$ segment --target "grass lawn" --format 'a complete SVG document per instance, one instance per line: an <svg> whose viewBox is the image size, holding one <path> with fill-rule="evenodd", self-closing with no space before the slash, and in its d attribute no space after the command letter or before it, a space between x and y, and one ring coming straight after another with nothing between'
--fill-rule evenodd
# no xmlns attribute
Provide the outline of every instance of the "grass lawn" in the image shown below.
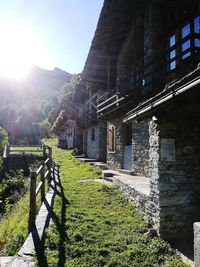
<svg viewBox="0 0 200 267"><path fill-rule="evenodd" d="M147 266L170 266L179 267L186 266L172 250L169 245L158 237L152 238L147 237L143 234L147 231L147 224L142 218L133 206L128 203L120 191L115 187L108 187L96 182L79 182L83 179L88 179L100 177L100 171L94 169L88 164L80 164L70 153L55 147L55 141L47 141L48 145L53 147L53 156L56 162L60 165L61 177L61 186L55 198L53 214L53 223L47 232L45 244L45 260L48 266L69 267L96 267L100 266L111 267L121 267L136 266L140 267Z"/></svg>

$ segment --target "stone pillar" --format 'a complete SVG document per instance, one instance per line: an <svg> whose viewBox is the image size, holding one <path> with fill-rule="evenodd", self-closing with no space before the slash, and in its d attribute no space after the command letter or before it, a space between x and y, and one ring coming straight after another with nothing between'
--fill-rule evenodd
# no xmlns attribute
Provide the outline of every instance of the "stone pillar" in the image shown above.
<svg viewBox="0 0 200 267"><path fill-rule="evenodd" d="M160 205L159 201L160 197L159 184L159 169L160 149L160 131L156 121L151 120L149 124L149 136L150 134L149 143L150 146L149 151L149 166L150 186L150 198L147 217L151 225L153 225L158 232L159 232L160 228Z"/></svg>
<svg viewBox="0 0 200 267"><path fill-rule="evenodd" d="M149 177L149 143L148 120L144 120L140 122L133 121L132 126L132 153L133 171L135 175Z"/></svg>
<svg viewBox="0 0 200 267"><path fill-rule="evenodd" d="M194 259L195 267L199 267L200 265L200 222L196 222L196 224L195 222L193 226L194 232Z"/></svg>

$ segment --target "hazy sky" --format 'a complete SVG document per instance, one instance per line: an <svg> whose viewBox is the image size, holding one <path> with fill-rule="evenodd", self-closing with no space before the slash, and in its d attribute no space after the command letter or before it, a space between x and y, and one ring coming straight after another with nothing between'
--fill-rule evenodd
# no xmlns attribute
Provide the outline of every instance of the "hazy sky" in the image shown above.
<svg viewBox="0 0 200 267"><path fill-rule="evenodd" d="M72 73L78 73L83 69L84 63L88 53L103 3L103 0L7 0L0 0L0 31L1 41L6 40L2 46L0 45L0 56L4 56L6 62L9 55L12 55L12 62L14 58L16 64L23 60L40 66L47 69L58 67Z"/></svg>

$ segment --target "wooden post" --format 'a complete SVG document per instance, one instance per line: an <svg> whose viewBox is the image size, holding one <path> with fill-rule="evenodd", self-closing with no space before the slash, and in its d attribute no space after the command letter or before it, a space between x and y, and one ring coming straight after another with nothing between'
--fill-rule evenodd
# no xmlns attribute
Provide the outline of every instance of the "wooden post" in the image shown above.
<svg viewBox="0 0 200 267"><path fill-rule="evenodd" d="M48 167L49 173L48 180L50 184L51 181L51 172L52 158L52 149L53 148L49 147L49 158Z"/></svg>
<svg viewBox="0 0 200 267"><path fill-rule="evenodd" d="M43 203L45 196L45 176L44 178L45 174L45 164L46 163L42 162L42 166L43 166L41 170L41 175L40 173L41 177L42 186L41 189L41 200Z"/></svg>
<svg viewBox="0 0 200 267"><path fill-rule="evenodd" d="M7 147L7 156L11 155L10 154L10 144L8 142Z"/></svg>
<svg viewBox="0 0 200 267"><path fill-rule="evenodd" d="M43 158L46 158L47 154L46 156L46 146L47 145L43 144Z"/></svg>
<svg viewBox="0 0 200 267"><path fill-rule="evenodd" d="M31 172L30 183L30 201L29 218L29 232L30 232L35 224L36 210L36 172Z"/></svg>

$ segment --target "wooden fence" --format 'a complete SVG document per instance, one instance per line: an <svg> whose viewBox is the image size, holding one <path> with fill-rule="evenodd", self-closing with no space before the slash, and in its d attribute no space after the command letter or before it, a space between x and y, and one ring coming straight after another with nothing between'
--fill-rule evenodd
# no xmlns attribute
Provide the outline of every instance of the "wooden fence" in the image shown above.
<svg viewBox="0 0 200 267"><path fill-rule="evenodd" d="M54 176L57 170L58 173L59 171L59 167L52 159L52 148L48 146L43 143L40 144L42 145L32 146L15 146L8 144L5 145L3 157L6 158L10 156L11 155L22 154L22 155L26 154L30 154L32 153L36 154L40 153L43 159L42 163L40 165L37 170L32 170L30 173L30 189L29 210L29 221L28 223L29 233L35 224L37 204L37 197L40 193L41 202L43 202L45 198L45 193L47 189L48 184L50 184L51 180Z"/></svg>
<svg viewBox="0 0 200 267"><path fill-rule="evenodd" d="M50 183L51 182L51 178L54 172L55 166L55 164L52 159L52 148L45 146L47 145L43 146L43 152L47 159L43 161L36 171L31 171L30 178L30 196L29 223L29 233L35 224L37 203L36 201L38 195L40 192L41 202L43 202L45 197L46 185ZM39 181L36 180L40 179L39 180Z"/></svg>
<svg viewBox="0 0 200 267"><path fill-rule="evenodd" d="M43 143L42 143L39 145L31 145L27 146L21 145L15 146L17 145L12 145L8 143L9 144L6 144L4 148L3 157L5 158L9 156L15 154L13 155L20 154L32 154L39 155L39 154L45 158L46 158L49 152L49 147Z"/></svg>

